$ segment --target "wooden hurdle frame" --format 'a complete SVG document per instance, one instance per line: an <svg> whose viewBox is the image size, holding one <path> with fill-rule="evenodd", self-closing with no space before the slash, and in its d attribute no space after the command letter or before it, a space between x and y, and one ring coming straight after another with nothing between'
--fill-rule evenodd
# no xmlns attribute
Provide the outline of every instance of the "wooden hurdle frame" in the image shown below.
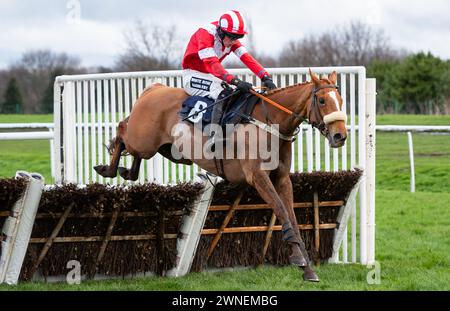
<svg viewBox="0 0 450 311"><path fill-rule="evenodd" d="M211 205L214 190L218 177L211 177L203 181L204 190L198 199L193 203L192 210L189 214L183 214L183 211L167 211L165 215L182 216L180 234L167 234L163 231L159 234L133 235L112 235L117 218L155 216L157 212L122 212L117 208L113 212L97 213L84 213L80 214L72 213L73 203L69 205L61 213L36 213L38 201L31 207L24 206L23 213L29 213L27 209L35 212L28 218L28 223L34 224L34 219L59 219L48 238L31 238L31 226L29 230L28 241L26 236L21 238L23 244L43 244L37 260L31 269L30 276L36 272L51 247L56 243L93 242L100 242L99 251L95 260L95 268L85 274L87 278L94 278L98 267L104 256L107 245L112 241L132 241L159 240L162 246L165 239L177 239L177 255L176 266L168 271L160 271L163 275L179 277L189 272L195 256L197 247L201 236L214 235L208 250L208 258L212 255L223 234L261 232L266 232L261 257L264 261L273 232L282 230L280 225L275 225L276 218L273 212L268 226L232 227L227 227L236 211L244 211L267 210L271 208L266 204L239 204L244 192L242 190L230 205ZM314 247L317 253L320 247L320 230L335 230L333 242L333 254L328 262L335 262L339 249L344 237L343 233L345 229L356 199L357 190L361 181L361 177L346 199L335 201L319 201L318 194L314 192L312 202L294 202L294 208L313 208L314 221L309 224L299 224L299 230L314 230ZM109 218L110 220L105 234L101 236L82 236L62 237L58 236L65 222L68 218ZM335 223L319 223L319 214L320 208L340 207L339 214ZM208 213L223 212L228 212L219 228L204 228ZM14 262L14 280L10 278L7 283L16 285L20 273L22 262L11 257ZM1 217L8 217L11 212L0 212ZM26 247L20 251L25 255ZM15 252L15 248L11 247L11 253ZM316 259L315 264L321 264Z"/></svg>

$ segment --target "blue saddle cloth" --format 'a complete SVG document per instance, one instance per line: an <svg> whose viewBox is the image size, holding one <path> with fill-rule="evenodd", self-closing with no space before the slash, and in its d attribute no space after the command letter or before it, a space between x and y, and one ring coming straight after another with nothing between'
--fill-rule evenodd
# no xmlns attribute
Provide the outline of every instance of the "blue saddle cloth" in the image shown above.
<svg viewBox="0 0 450 311"><path fill-rule="evenodd" d="M214 100L208 97L195 96L191 96L183 102L182 107L179 113L180 117L200 128L203 129L211 123ZM246 116L251 114L255 105L259 98L250 94L242 94L236 98L232 98L228 103L224 103L225 105L224 109L225 111L222 118L221 125L244 123L246 122Z"/></svg>
<svg viewBox="0 0 450 311"><path fill-rule="evenodd" d="M208 97L196 96L190 96L183 102L182 107L179 114L183 119L187 118L186 120L195 125L200 125L201 123L203 129L206 125L210 124L212 115L214 100Z"/></svg>

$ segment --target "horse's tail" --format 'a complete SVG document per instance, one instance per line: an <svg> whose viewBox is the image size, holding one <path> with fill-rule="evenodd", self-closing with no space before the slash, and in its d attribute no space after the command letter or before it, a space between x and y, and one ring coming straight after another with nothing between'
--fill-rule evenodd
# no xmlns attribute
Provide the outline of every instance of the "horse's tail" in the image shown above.
<svg viewBox="0 0 450 311"><path fill-rule="evenodd" d="M106 147L109 154L112 155L113 155L114 151L116 148L117 144L123 143L121 137L117 136L111 139L109 143ZM125 151L121 154L124 155L124 152L127 152Z"/></svg>
<svg viewBox="0 0 450 311"><path fill-rule="evenodd" d="M108 146L106 146L107 149L109 154L111 155L113 154L116 147L120 144L124 144L124 137L126 133L127 125L127 123L129 118L128 116L125 120L120 122L118 126L117 132L117 136L112 138L110 141ZM121 156L125 156L129 154L125 148L124 150L121 154Z"/></svg>

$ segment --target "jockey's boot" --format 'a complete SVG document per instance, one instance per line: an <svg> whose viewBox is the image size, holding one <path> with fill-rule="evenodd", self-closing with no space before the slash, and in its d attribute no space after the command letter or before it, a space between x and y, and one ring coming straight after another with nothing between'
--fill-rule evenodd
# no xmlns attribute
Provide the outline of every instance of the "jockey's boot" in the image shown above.
<svg viewBox="0 0 450 311"><path fill-rule="evenodd" d="M208 140L206 143L207 150L215 151L215 143L224 143L227 139L219 136L213 129L218 129L221 125L221 120L227 103L229 99L225 98L231 94L232 90L225 88L219 95L214 105L212 114L211 119L211 125L216 125L211 127Z"/></svg>

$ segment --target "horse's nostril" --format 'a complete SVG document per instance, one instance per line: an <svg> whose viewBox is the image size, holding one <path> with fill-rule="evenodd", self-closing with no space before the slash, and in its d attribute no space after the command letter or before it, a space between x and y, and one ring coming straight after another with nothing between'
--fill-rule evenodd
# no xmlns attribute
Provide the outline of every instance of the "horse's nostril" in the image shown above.
<svg viewBox="0 0 450 311"><path fill-rule="evenodd" d="M333 135L333 138L335 142L339 142L345 139L345 138L342 134L338 133L337 133Z"/></svg>

